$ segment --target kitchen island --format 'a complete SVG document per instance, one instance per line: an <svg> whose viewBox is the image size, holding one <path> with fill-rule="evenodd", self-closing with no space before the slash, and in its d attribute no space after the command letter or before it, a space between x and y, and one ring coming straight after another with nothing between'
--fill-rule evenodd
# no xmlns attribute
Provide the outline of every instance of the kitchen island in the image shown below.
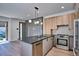
<svg viewBox="0 0 79 59"><path fill-rule="evenodd" d="M25 56L41 56L46 55L48 51L52 48L53 44L53 36L49 35L44 35L40 36L35 36L27 37L21 41L23 42L22 46L22 55Z"/></svg>

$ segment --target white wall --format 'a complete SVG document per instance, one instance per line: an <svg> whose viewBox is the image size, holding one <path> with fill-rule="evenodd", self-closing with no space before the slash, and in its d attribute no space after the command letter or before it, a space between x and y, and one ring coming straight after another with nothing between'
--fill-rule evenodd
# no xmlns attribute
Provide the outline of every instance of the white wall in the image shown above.
<svg viewBox="0 0 79 59"><path fill-rule="evenodd" d="M19 28L19 20L11 20L10 24L11 22L11 28L10 26L11 30L11 40L13 41L18 39L19 37L19 30L16 29Z"/></svg>
<svg viewBox="0 0 79 59"><path fill-rule="evenodd" d="M0 21L7 21L8 23L8 39L9 41L13 41L19 39L19 30L16 29L19 28L19 22L24 22L24 21L13 19L6 18L4 17L0 17Z"/></svg>

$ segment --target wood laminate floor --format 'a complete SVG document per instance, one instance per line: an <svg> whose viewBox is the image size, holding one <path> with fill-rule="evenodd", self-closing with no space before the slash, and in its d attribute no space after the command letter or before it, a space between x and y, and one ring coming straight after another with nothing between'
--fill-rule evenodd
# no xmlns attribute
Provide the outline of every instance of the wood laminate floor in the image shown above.
<svg viewBox="0 0 79 59"><path fill-rule="evenodd" d="M12 42L4 44L0 44L0 56L21 56L22 54L22 45L21 41L14 41L16 42ZM73 56L73 55L72 51L67 51L56 48L52 48L48 53L46 56Z"/></svg>
<svg viewBox="0 0 79 59"><path fill-rule="evenodd" d="M57 48L53 47L48 53L46 56L73 56L73 52L71 51L69 51Z"/></svg>
<svg viewBox="0 0 79 59"><path fill-rule="evenodd" d="M14 41L16 42L12 42L4 44L0 44L0 56L20 56L21 54L21 46L20 41Z"/></svg>

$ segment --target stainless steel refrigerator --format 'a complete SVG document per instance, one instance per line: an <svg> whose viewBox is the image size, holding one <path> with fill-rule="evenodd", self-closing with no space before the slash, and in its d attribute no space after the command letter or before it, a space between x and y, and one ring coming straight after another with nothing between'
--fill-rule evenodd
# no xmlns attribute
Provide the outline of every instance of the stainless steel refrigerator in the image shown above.
<svg viewBox="0 0 79 59"><path fill-rule="evenodd" d="M79 56L79 19L76 19L74 22L74 48L73 49L74 55Z"/></svg>

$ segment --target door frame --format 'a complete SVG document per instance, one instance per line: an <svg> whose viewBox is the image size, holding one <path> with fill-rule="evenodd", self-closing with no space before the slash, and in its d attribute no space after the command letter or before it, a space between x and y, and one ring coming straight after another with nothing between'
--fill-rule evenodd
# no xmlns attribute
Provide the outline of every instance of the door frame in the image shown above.
<svg viewBox="0 0 79 59"><path fill-rule="evenodd" d="M20 24L23 24L25 22L19 22L19 40L21 40L20 35Z"/></svg>
<svg viewBox="0 0 79 59"><path fill-rule="evenodd" d="M22 22L19 22L19 40L21 40L20 35L20 24L22 24Z"/></svg>

